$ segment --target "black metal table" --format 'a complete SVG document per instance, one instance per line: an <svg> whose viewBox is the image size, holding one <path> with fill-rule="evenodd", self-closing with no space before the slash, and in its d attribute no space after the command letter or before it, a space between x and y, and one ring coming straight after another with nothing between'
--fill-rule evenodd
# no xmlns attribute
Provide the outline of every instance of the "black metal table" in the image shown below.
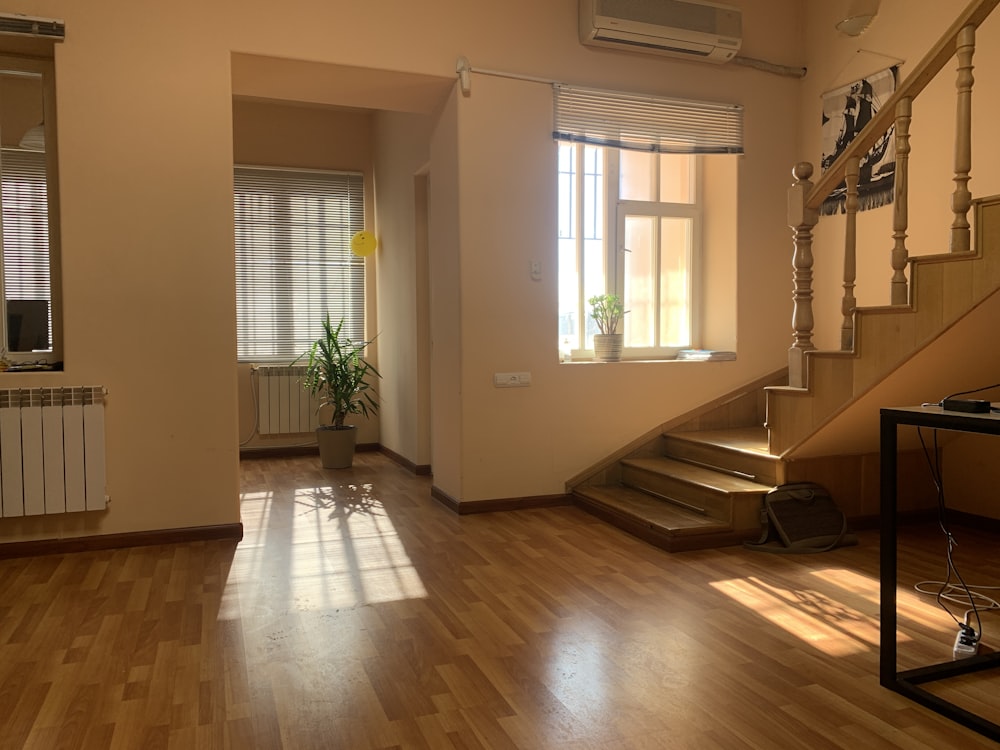
<svg viewBox="0 0 1000 750"><path fill-rule="evenodd" d="M1000 413L976 414L946 411L935 405L928 407L881 408L880 439L881 456L880 537L880 684L999 742L1000 725L962 708L931 693L919 686L926 683L1000 666L1000 653L986 654L900 672L897 665L897 431L899 424L961 432L1000 435Z"/></svg>

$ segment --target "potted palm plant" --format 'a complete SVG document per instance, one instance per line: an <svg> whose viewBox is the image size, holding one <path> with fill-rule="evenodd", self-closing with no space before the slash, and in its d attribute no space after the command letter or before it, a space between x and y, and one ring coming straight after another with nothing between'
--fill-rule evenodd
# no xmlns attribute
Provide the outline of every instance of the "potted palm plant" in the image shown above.
<svg viewBox="0 0 1000 750"><path fill-rule="evenodd" d="M595 359L602 361L617 361L621 359L623 348L623 334L618 331L619 324L625 313L621 299L618 295L610 294L602 294L591 297L588 301L591 306L591 316L597 324L600 333L594 335L594 345Z"/></svg>
<svg viewBox="0 0 1000 750"><path fill-rule="evenodd" d="M356 343L341 335L344 324L343 319L334 327L327 314L323 322L323 333L296 362L307 357L303 385L319 402L319 408L329 407L331 414L330 423L317 427L317 439L323 468L347 468L351 466L356 443L356 426L344 424L347 415L360 414L367 417L378 412L379 404L373 397L370 380L372 376L381 377L377 370L362 356L370 341Z"/></svg>

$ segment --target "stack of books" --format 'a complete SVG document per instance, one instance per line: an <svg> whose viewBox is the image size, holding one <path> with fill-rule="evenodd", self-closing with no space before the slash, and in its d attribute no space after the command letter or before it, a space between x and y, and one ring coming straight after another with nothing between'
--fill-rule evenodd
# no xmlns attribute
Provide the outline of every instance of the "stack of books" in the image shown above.
<svg viewBox="0 0 1000 750"><path fill-rule="evenodd" d="M728 351L697 349L683 349L678 352L676 359L688 361L727 361L736 359L736 353L732 351Z"/></svg>

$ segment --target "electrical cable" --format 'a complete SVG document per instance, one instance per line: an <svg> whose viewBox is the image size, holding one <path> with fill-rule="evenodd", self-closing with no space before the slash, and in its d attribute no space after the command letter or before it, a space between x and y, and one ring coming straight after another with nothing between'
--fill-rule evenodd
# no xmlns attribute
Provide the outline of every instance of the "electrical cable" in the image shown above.
<svg viewBox="0 0 1000 750"><path fill-rule="evenodd" d="M945 398L950 399L958 396L962 396L989 390L997 388L1000 388L1000 383L992 385L951 394Z"/></svg>
<svg viewBox="0 0 1000 750"><path fill-rule="evenodd" d="M945 401L961 396L977 393L994 389L1000 388L1000 382L989 386L963 391L951 394L937 402L925 402L920 405L923 407L929 407L934 406L939 407L943 407ZM1000 407L991 407L990 412L1000 412Z"/></svg>
<svg viewBox="0 0 1000 750"><path fill-rule="evenodd" d="M256 384L258 379L256 376L256 366L250 366L250 387L254 418L253 428L248 438L239 442L239 448L247 445L257 434L259 425L258 406L258 396Z"/></svg>
<svg viewBox="0 0 1000 750"><path fill-rule="evenodd" d="M942 600L954 605L962 606L970 603L965 593L960 587L940 581L928 581L920 581L912 587L918 593L931 596L937 596L943 587L944 592L941 596ZM985 604L978 609L980 613L1000 610L1000 601L986 595L981 591L1000 591L1000 586L991 586L976 584L969 584L969 593L974 599ZM969 616L974 613L973 609L967 609L964 616L967 625Z"/></svg>
<svg viewBox="0 0 1000 750"><path fill-rule="evenodd" d="M956 396L961 396L990 390L1000 388L1000 382L989 386L965 391L949 395L937 405L943 405L944 400L950 399ZM1000 408L990 406L990 412L1000 412Z"/></svg>
<svg viewBox="0 0 1000 750"><path fill-rule="evenodd" d="M922 429L918 426L917 431L920 443L937 492L938 522L947 542L946 561L947 559L946 578L942 583L935 596L938 604L955 622L960 628L965 627L973 628L977 643L982 637L982 622L979 608L976 603L976 599L970 588L966 583L954 562L953 551L958 544L948 525L943 480L940 463L940 453L938 443L938 430L933 430L933 438L934 455L933 459L929 453ZM963 591L971 608L965 614L964 622L960 622L953 612L946 606L945 601L954 602L954 595L950 592L957 589ZM969 621L970 613L974 616L976 627L972 627ZM952 574L958 581L959 585L952 583Z"/></svg>

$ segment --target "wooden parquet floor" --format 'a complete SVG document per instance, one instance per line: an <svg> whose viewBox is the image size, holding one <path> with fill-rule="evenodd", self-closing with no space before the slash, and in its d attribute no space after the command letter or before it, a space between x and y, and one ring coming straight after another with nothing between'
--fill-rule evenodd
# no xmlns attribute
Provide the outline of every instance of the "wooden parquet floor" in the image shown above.
<svg viewBox="0 0 1000 750"><path fill-rule="evenodd" d="M459 748L570 750L761 748L986 748L994 743L878 686L878 536L863 531L860 546L807 556L766 555L736 548L669 554L633 538L570 506L459 517L429 498L430 480L413 476L381 455L362 453L351 471L322 471L315 457L245 460L242 464L242 543L202 542L0 561L0 748L280 749ZM949 658L955 627L937 605L911 592L911 583L943 575L943 543L935 528L905 530L900 565L901 667L916 666ZM956 555L969 582L997 582L996 538L961 530ZM1000 683L989 678L946 687L986 711L997 711ZM985 642L1000 642L1000 617L987 615Z"/></svg>

